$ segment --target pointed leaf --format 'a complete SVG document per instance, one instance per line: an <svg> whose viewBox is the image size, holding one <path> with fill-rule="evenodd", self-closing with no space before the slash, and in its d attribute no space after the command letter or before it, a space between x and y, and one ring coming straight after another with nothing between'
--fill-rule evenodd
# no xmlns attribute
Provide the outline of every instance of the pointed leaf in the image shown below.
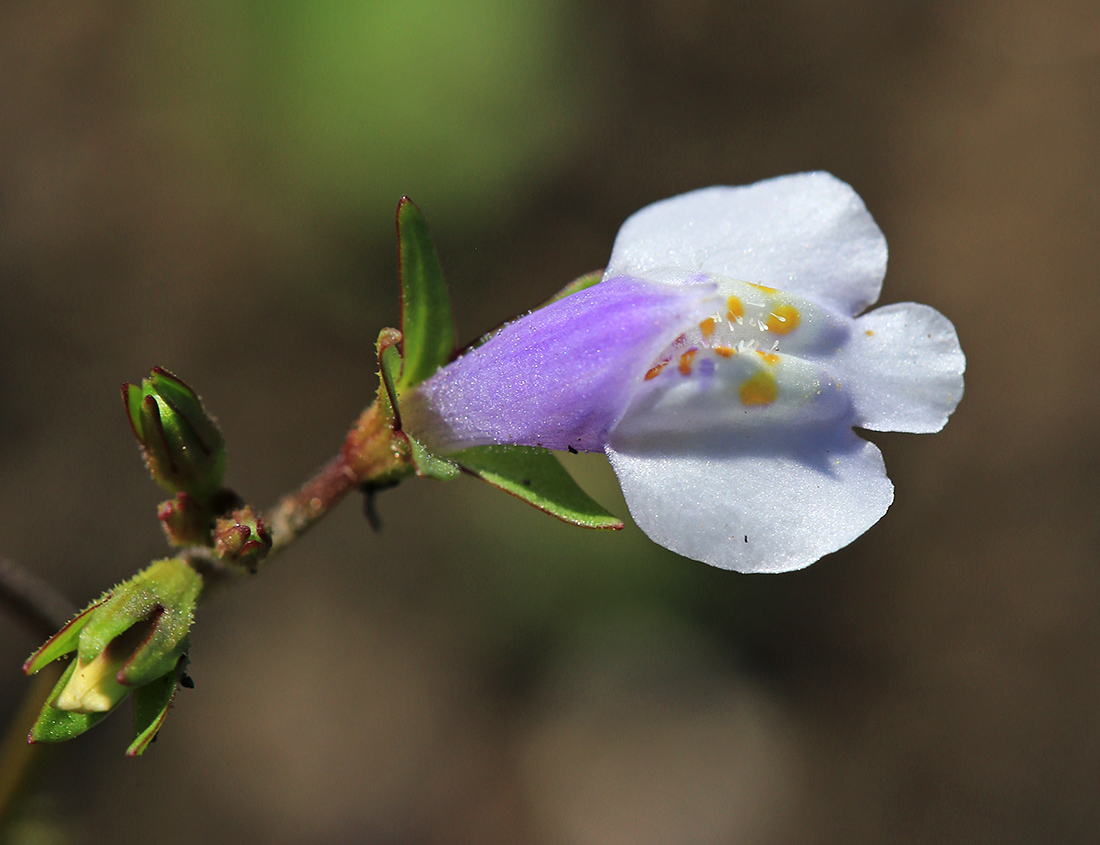
<svg viewBox="0 0 1100 845"><path fill-rule="evenodd" d="M149 384L153 390L174 408L178 409L196 406L201 407L201 401L194 390L185 382L177 376L163 368L158 366L153 368L148 379ZM201 415L205 416L205 411L199 411L195 416Z"/></svg>
<svg viewBox="0 0 1100 845"><path fill-rule="evenodd" d="M402 310L403 349L405 364L398 386L400 392L419 384L447 362L455 348L455 332L448 291L441 267L425 220L417 206L406 197L399 203L397 214Z"/></svg>
<svg viewBox="0 0 1100 845"><path fill-rule="evenodd" d="M69 740L85 732L108 715L110 711L87 714L61 710L47 703L31 730L28 739L31 743L57 743ZM68 683L78 662L74 659L61 677L48 698L48 702L53 702Z"/></svg>
<svg viewBox="0 0 1100 845"><path fill-rule="evenodd" d="M158 600L155 594L147 589L137 588L128 582L116 587L112 595L102 606L102 612L97 613L89 620L80 633L78 645L79 656L86 662L91 662L115 639L145 618L156 605Z"/></svg>
<svg viewBox="0 0 1100 845"><path fill-rule="evenodd" d="M130 383L124 383L122 387L122 393L129 421L133 432L139 442L143 441L142 416L142 410L143 393L140 386Z"/></svg>
<svg viewBox="0 0 1100 845"><path fill-rule="evenodd" d="M400 413L397 401L397 385L402 373L403 365L402 357L395 343L385 343L390 339L386 334L389 330L384 330L379 339L379 354L380 375L394 420L394 429L400 429Z"/></svg>
<svg viewBox="0 0 1100 845"><path fill-rule="evenodd" d="M144 642L138 647L118 671L118 682L130 687L139 687L169 672L176 664L180 656L189 649L190 641L188 633L193 617L191 613L165 610L157 614L156 620Z"/></svg>
<svg viewBox="0 0 1100 845"><path fill-rule="evenodd" d="M106 601L111 594L107 593L92 603L71 620L28 658L23 667L23 671L28 675L35 674L48 664L66 654L73 651L77 648L80 633L88 622L92 611Z"/></svg>
<svg viewBox="0 0 1100 845"><path fill-rule="evenodd" d="M406 434L406 438L410 444L412 461L416 470L419 475L442 481L455 480L461 473L460 467L449 460L433 455L418 442Z"/></svg>
<svg viewBox="0 0 1100 845"><path fill-rule="evenodd" d="M143 624L134 631L143 638L133 645L134 651L118 672L118 682L131 686L139 686L168 672L178 661L179 656L188 649L188 633L193 621L196 604L203 585L202 575L180 557L156 561L118 589L119 608L116 615L125 616L127 610L143 608L151 603L149 615L143 617ZM85 639L89 639L94 632L90 622L81 640L82 652ZM101 614L105 616L109 608L105 607Z"/></svg>
<svg viewBox="0 0 1100 845"><path fill-rule="evenodd" d="M135 705L135 737L125 754L130 757L140 756L154 739L166 718L178 688L177 672L171 672L136 690L134 695Z"/></svg>
<svg viewBox="0 0 1100 845"><path fill-rule="evenodd" d="M623 528L623 523L605 510L581 489L549 450L519 446L487 446L468 449L451 456L462 468L495 486L564 521L581 527L617 530Z"/></svg>

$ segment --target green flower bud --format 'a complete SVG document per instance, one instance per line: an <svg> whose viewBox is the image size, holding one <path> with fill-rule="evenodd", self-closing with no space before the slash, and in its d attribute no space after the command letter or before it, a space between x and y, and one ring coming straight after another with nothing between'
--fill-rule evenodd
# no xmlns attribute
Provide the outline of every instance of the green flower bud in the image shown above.
<svg viewBox="0 0 1100 845"><path fill-rule="evenodd" d="M202 576L183 559L158 560L90 605L28 659L23 670L32 675L51 662L75 650L77 656L63 675L30 734L31 742L59 742L78 736L115 708L131 691L138 691L138 733L130 753L141 753L161 726L185 664L194 612L203 585Z"/></svg>
<svg viewBox="0 0 1100 845"><path fill-rule="evenodd" d="M242 566L253 572L272 546L272 539L270 533L261 517L254 512L250 505L232 512L228 517L219 519L215 522L214 535L215 551L224 561Z"/></svg>
<svg viewBox="0 0 1100 845"><path fill-rule="evenodd" d="M201 501L206 501L220 489L225 471L225 447L223 438L213 419L206 413L197 394L181 380L159 366L139 385L123 384L123 398L132 429L142 448L148 468L155 481L171 492L183 491Z"/></svg>
<svg viewBox="0 0 1100 845"><path fill-rule="evenodd" d="M194 498L184 492L180 492L172 499L166 500L159 505L157 514L169 543L176 547L183 547L201 545L210 545L212 520L207 509L199 505Z"/></svg>

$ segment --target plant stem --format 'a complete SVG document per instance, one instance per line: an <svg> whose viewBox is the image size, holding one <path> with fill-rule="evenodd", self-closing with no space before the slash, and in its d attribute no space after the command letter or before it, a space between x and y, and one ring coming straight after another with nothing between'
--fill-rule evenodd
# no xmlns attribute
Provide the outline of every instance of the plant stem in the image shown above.
<svg viewBox="0 0 1100 845"><path fill-rule="evenodd" d="M293 493L284 496L265 518L272 533L273 545L266 558L272 557L289 545L332 509L357 483L356 476L344 454L340 454L331 460L314 476Z"/></svg>
<svg viewBox="0 0 1100 845"><path fill-rule="evenodd" d="M50 636L68 621L78 610L75 606L43 579L9 559L0 556L0 604L6 605L8 609L38 636L45 638Z"/></svg>
<svg viewBox="0 0 1100 845"><path fill-rule="evenodd" d="M9 818L15 802L27 784L30 770L43 752L43 747L28 744L27 735L65 667L55 663L36 675L27 688L0 744L0 829ZM47 582L9 559L0 557L0 601L36 635L44 639L58 630L77 612L77 608Z"/></svg>
<svg viewBox="0 0 1100 845"><path fill-rule="evenodd" d="M28 735L46 701L65 668L64 664L52 663L32 678L19 706L8 725L0 747L0 832L11 818L12 811L19 797L27 787L35 764L46 754L54 749L47 746L29 744Z"/></svg>
<svg viewBox="0 0 1100 845"><path fill-rule="evenodd" d="M272 535L272 546L265 560L286 548L326 514L352 489L359 487L369 490L389 485L413 472L407 438L394 428L394 415L388 404L378 400L366 409L350 430L340 452L298 489L280 500L264 517ZM30 684L0 746L0 822L9 818L13 802L26 786L31 765L44 752L41 746L28 744L27 736L64 668L55 663L38 673ZM76 613L76 609L45 582L11 562L0 557L0 603L10 605L17 615L45 639L58 630ZM205 577L207 588L240 580L242 572L226 566L208 547L194 547L181 554Z"/></svg>
<svg viewBox="0 0 1100 845"><path fill-rule="evenodd" d="M298 490L282 498L264 518L272 533L273 545L265 560L269 559L290 544L327 513L352 489L358 486L387 485L412 472L406 439L393 431L393 418L377 400L365 410L349 432L341 452Z"/></svg>

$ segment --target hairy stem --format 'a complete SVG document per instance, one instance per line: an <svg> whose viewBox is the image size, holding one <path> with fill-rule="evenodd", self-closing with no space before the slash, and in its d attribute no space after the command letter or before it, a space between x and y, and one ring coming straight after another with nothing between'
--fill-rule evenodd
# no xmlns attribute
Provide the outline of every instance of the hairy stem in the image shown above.
<svg viewBox="0 0 1100 845"><path fill-rule="evenodd" d="M388 486L413 473L408 441L394 426L394 414L387 403L377 401L366 409L350 430L341 451L300 488L284 497L264 517L272 535L272 546L265 560L286 548L326 514L350 491L358 486L368 491ZM39 673L32 681L17 712L0 743L0 820L10 816L12 803L27 785L29 768L42 752L41 746L28 746L27 735L64 667L56 662ZM20 618L45 638L64 626L77 610L45 582L7 560L0 557L0 603L9 605ZM227 566L209 548L196 546L181 554L205 577L204 595L213 587L240 581L243 568Z"/></svg>
<svg viewBox="0 0 1100 845"><path fill-rule="evenodd" d="M283 497L264 518L272 533L273 544L268 557L275 555L289 545L332 509L357 483L356 476L344 454L340 454L327 463L317 474L296 491Z"/></svg>
<svg viewBox="0 0 1100 845"><path fill-rule="evenodd" d="M341 452L298 490L284 497L264 518L272 532L273 545L268 555L269 559L290 544L327 513L352 489L359 486L385 486L412 472L409 460L407 441L393 431L393 418L378 401L366 409L349 432Z"/></svg>

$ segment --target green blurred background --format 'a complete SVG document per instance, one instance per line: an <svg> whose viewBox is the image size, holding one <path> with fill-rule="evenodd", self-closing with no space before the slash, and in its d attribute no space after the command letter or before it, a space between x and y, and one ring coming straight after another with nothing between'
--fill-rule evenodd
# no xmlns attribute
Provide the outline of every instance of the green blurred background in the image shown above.
<svg viewBox="0 0 1100 845"><path fill-rule="evenodd" d="M865 537L800 574L749 578L711 569L654 547L635 529L600 535L561 525L474 481L410 482L378 499L384 530L375 535L350 501L253 583L200 609L192 658L196 690L183 691L157 745L140 761L124 760L130 717L122 712L53 756L6 841L19 842L621 843L1094 842L1100 837L1100 630L1100 453L1095 373L1100 354L1100 6L1091 0L928 2L661 0L456 0L341 3L50 1L0 6L0 551L48 578L80 605L165 549L153 512L159 494L144 474L124 418L117 386L163 364L197 386L230 442L229 482L254 503L269 504L327 459L375 387L372 341L398 315L393 211L402 193L414 197L431 222L465 340L544 299L573 277L604 264L619 223L645 203L694 188L825 168L851 183L864 198L892 246L884 301L926 301L953 318L969 360L966 399L939 436L876 435L898 490L894 508ZM26 686L18 667L38 638L0 614L0 719L9 717ZM590 493L625 517L613 475L598 456L567 461Z"/></svg>

